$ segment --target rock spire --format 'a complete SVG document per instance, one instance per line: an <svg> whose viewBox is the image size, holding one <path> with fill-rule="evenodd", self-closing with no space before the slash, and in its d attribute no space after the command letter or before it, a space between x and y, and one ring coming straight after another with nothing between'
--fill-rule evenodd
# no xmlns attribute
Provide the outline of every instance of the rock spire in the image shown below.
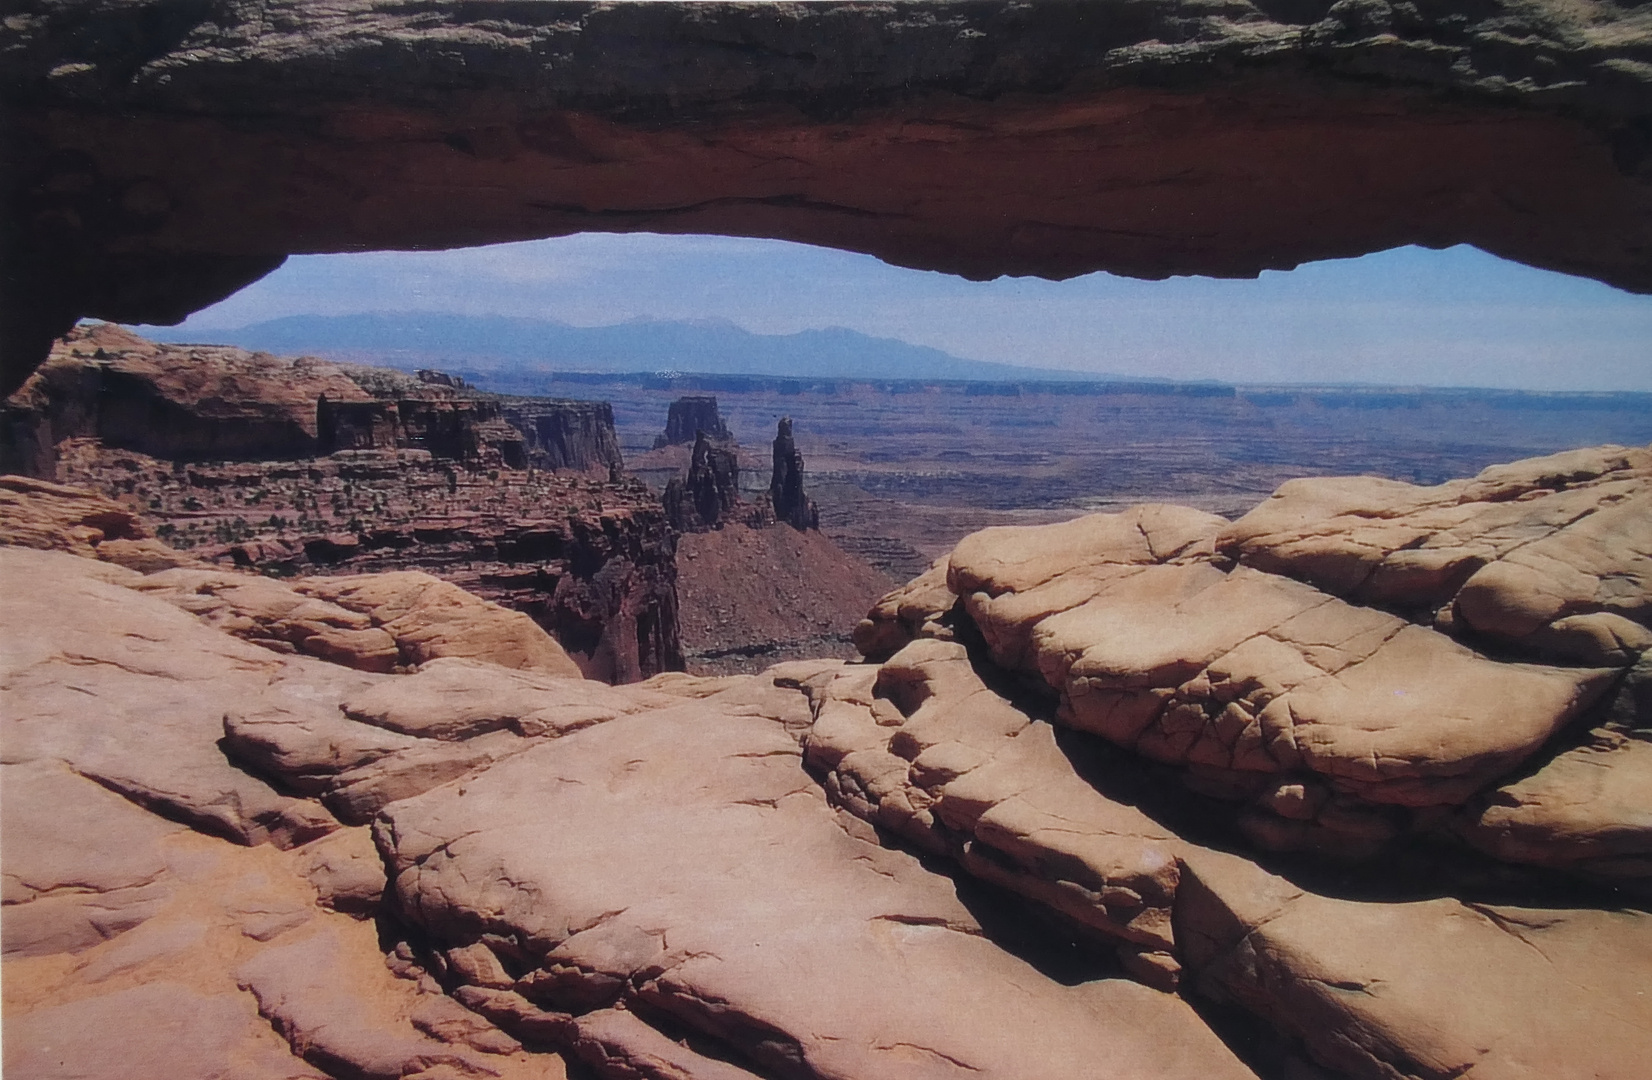
<svg viewBox="0 0 1652 1080"><path fill-rule="evenodd" d="M800 531L819 528L818 508L803 490L803 457L794 444L791 417L784 417L779 420L777 434L773 446L773 472L770 485L770 496L776 518L789 524Z"/></svg>

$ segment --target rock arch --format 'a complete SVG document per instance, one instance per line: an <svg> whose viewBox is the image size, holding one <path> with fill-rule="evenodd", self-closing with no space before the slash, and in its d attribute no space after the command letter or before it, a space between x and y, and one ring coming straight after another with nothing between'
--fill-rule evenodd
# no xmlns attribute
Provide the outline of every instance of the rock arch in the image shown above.
<svg viewBox="0 0 1652 1080"><path fill-rule="evenodd" d="M1630 3L1491 0L1099 0L782 4L425 3L383 0L338 4L55 0L8 20L0 60L7 148L4 354L9 391L77 317L173 322L269 272L289 253L456 246L596 230L724 233L787 238L869 252L894 263L981 277L1010 273L1062 277L1102 269L1149 278L1184 273L1238 276L1402 244L1472 243L1505 257L1652 291L1652 31Z"/></svg>

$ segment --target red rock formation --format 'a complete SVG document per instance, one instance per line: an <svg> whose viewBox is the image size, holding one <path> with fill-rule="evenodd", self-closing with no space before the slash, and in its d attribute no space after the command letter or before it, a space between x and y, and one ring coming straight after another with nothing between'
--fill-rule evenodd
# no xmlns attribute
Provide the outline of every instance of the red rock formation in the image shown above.
<svg viewBox="0 0 1652 1080"><path fill-rule="evenodd" d="M586 473L604 478L618 476L623 470L623 461L615 433L612 407L606 402L537 399L527 400L509 399L502 414L509 423L522 432L526 442L525 460L516 462L514 466Z"/></svg>
<svg viewBox="0 0 1652 1080"><path fill-rule="evenodd" d="M1145 506L1046 527L989 529L965 539L946 561L878 604L855 638L867 655L903 657L913 639L959 637L1057 703L1056 720L1180 769L1196 792L1249 804L1237 821L1252 842L1275 851L1310 849L1348 860L1371 856L1402 833L1450 827L1503 858L1568 868L1644 890L1647 829L1619 805L1643 765L1616 734L1600 733L1601 751L1575 750L1509 787L1487 790L1517 769L1576 743L1576 721L1639 710L1644 673L1637 660L1651 645L1641 530L1648 490L1644 450L1607 447L1495 467L1474 478L1427 489L1365 478L1294 481L1236 524L1176 506ZM1439 619L1469 582L1511 563L1500 610L1535 610L1558 622L1528 619L1525 634L1492 636L1497 652L1477 653L1443 631L1480 643L1488 631L1472 620ZM1569 809L1565 793L1601 767L1599 817ZM1585 618L1623 623L1610 635L1558 635L1553 627ZM1334 598L1330 592L1368 601L1386 599L1424 622ZM1511 648L1569 662L1544 665L1506 661ZM1632 715L1614 721L1620 730L1645 730L1652 717ZM1305 576L1323 591L1281 575Z"/></svg>
<svg viewBox="0 0 1652 1080"><path fill-rule="evenodd" d="M773 446L773 469L769 490L769 496L775 517L800 531L819 529L819 512L812 500L803 491L803 459L793 440L791 419L784 416L778 423L778 431Z"/></svg>
<svg viewBox="0 0 1652 1080"><path fill-rule="evenodd" d="M558 637L592 677L625 682L682 666L676 622L673 542L662 513L640 483L608 480L620 460L606 403L519 400L510 408L536 424L529 439L502 418L500 402L435 372L416 379L390 370L304 359L288 360L226 348L159 346L112 325L78 329L6 407L8 447L25 465L109 494L130 514L142 514L168 546L136 536L100 546L99 556L150 569L205 560L287 574L423 569L528 615ZM514 468L554 457L564 475Z"/></svg>
<svg viewBox="0 0 1652 1080"><path fill-rule="evenodd" d="M573 475L498 469L483 471L435 460L423 451L357 451L297 462L192 463L180 465L73 441L65 445L62 475L79 485L105 491L149 520L160 537L190 556L223 566L249 568L285 575L356 574L395 570L424 570L488 600L527 614L557 638L588 676L609 681L630 681L683 665L678 635L673 536L655 496L636 480L614 484Z"/></svg>
<svg viewBox="0 0 1652 1080"><path fill-rule="evenodd" d="M918 2L899 5L509 5L478 25L471 9L386 8L362 2L285 8L278 26L254 9L174 9L56 0L18 16L0 66L14 179L7 188L5 319L8 393L80 314L135 321L174 321L275 267L285 253L468 245L599 229L773 236L865 251L905 265L969 274L1244 274L1407 244L1461 244L1639 289L1650 288L1646 44L1637 6L1607 1L1581 9L1553 0L1396 8L1324 3L1283 4Z"/></svg>
<svg viewBox="0 0 1652 1080"><path fill-rule="evenodd" d="M1154 507L1049 530L990 533L960 552L953 582L982 585L945 607L932 579L882 607L918 636L882 665L809 660L738 678L665 677L617 688L449 654L405 674L374 673L238 641L224 609L179 610L180 586L200 571L136 572L59 551L0 547L0 649L7 1072L117 1080L236 1074L263 1080L349 1076L560 1076L559 1052L609 1076L722 1080L900 1075L1025 1080L1109 1069L1138 1078L1320 1076L1335 1078L1572 1076L1638 1080L1652 1051L1652 918L1617 894L1568 886L1529 864L1634 863L1644 800L1644 762L1589 762L1625 749L1603 743L1557 755L1528 777L1504 776L1473 841L1517 862L1491 878L1473 854L1402 841L1409 859L1325 876L1299 860L1283 878L1228 825L1233 809L1199 799L1168 813L1166 771L1037 717L1046 707L988 657L1044 648L1037 610L1078 596L1104 608L1119 597L1108 586L1213 559L1204 514ZM1359 649L1330 598L1318 622L1262 635L1320 665ZM403 585L392 577L304 583L398 625ZM1464 717L1400 708L1367 735L1420 746ZM1166 645L1141 636L1084 650L1097 681ZM1458 747L1436 738L1425 767ZM1215 850L1189 834L1221 836L1232 851ZM44 488L18 498L68 500Z"/></svg>
<svg viewBox="0 0 1652 1080"><path fill-rule="evenodd" d="M741 510L749 511L739 494L739 467L737 451L724 445L713 445L703 429L696 434L686 477L669 480L662 498L668 520L680 532L696 532L721 527L725 522L734 521Z"/></svg>
<svg viewBox="0 0 1652 1080"><path fill-rule="evenodd" d="M174 460L282 460L354 449L423 449L440 458L518 466L525 464L522 434L501 419L498 403L477 392L412 378L390 370L335 364L311 358L280 358L228 347L160 345L115 326L104 324L75 329L55 348L50 361L5 403L0 436L0 455L7 469L48 477L55 472L55 445L68 438L96 438L106 445Z"/></svg>
<svg viewBox="0 0 1652 1080"><path fill-rule="evenodd" d="M654 444L656 450L667 446L693 443L702 431L708 439L723 443L733 442L733 437L719 414L716 397L708 395L688 395L673 401L669 407L666 427L663 433L656 437Z"/></svg>

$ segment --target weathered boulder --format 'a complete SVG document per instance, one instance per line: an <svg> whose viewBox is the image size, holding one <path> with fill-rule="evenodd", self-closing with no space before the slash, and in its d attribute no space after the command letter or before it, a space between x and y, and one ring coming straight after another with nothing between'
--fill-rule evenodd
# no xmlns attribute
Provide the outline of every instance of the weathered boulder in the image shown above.
<svg viewBox="0 0 1652 1080"><path fill-rule="evenodd" d="M316 889L317 904L329 910L364 917L377 914L387 883L384 867L367 827L340 828L295 850L296 871Z"/></svg>
<svg viewBox="0 0 1652 1080"><path fill-rule="evenodd" d="M1627 665L1652 647L1652 448L1599 447L1486 468L1479 476L1427 488L1372 478L1303 479L1291 481L1220 535L1217 547L1248 566L1298 578L1342 598L1430 617L1452 632L1533 657L1591 664Z"/></svg>
<svg viewBox="0 0 1652 1080"><path fill-rule="evenodd" d="M919 576L882 597L853 630L853 643L861 655L872 661L882 662L918 637L947 638L948 634L938 621L951 610L957 599L947 584L950 555L938 558Z"/></svg>
<svg viewBox="0 0 1652 1080"><path fill-rule="evenodd" d="M581 678L580 671L557 642L527 616L473 596L462 589L419 571L296 580L289 584L254 575L220 570L176 569L153 573L131 587L159 597L229 633L281 653L299 652L364 671L384 672L416 666L439 657L473 657L509 668L543 672L560 677Z"/></svg>
<svg viewBox="0 0 1652 1080"><path fill-rule="evenodd" d="M268 693L242 707L230 709L223 717L223 750L232 760L294 792L319 799L340 821L352 825L367 824L382 806L469 774L530 744L513 732L495 730L467 740L439 740L407 735L350 719L343 713L346 700L372 695L378 687L334 678L322 686L313 678L277 679ZM481 687L508 672L488 665L473 674Z"/></svg>
<svg viewBox="0 0 1652 1080"><path fill-rule="evenodd" d="M569 1032L569 1017L599 1016L615 1001L658 1030L686 1033L690 1046L754 1073L785 1076L953 1076L960 1070L995 1076L1079 1075L1101 1061L1131 1076L1249 1075L1181 1001L1108 978L1064 987L991 943L945 879L846 831L804 769L795 739L774 719L717 709L718 696L744 686L736 680L674 707L614 719L500 762L473 779L388 806L374 828L391 863L398 911L449 953L481 944L496 959L449 966L460 996L522 1032L545 1032L594 1062L637 1050L662 1057L659 1039L607 1037L588 1020L583 1037Z"/></svg>
<svg viewBox="0 0 1652 1080"><path fill-rule="evenodd" d="M505 667L573 678L583 677L565 650L527 615L477 597L459 587L415 570L386 573L308 579L295 583L295 591L368 616L372 622L393 637L406 663L418 664L441 657L477 658Z"/></svg>
<svg viewBox="0 0 1652 1080"><path fill-rule="evenodd" d="M573 676L499 670L492 664L450 656L430 661L409 677L381 682L343 702L343 712L352 720L426 739L462 740L506 728L524 736L558 736L628 713L663 704L668 700L642 689L622 692L606 685Z"/></svg>
<svg viewBox="0 0 1652 1080"><path fill-rule="evenodd" d="M364 671L389 672L404 662L397 639L365 614L301 594L288 584L260 576L219 570L178 568L156 572L131 585L134 589L165 600L225 632L280 653L302 653Z"/></svg>
<svg viewBox="0 0 1652 1080"><path fill-rule="evenodd" d="M1585 744L1560 754L1531 774L1498 787L1465 808L1456 829L1472 845L1504 861L1563 869L1644 895L1652 895L1652 743L1599 728Z"/></svg>
<svg viewBox="0 0 1652 1080"><path fill-rule="evenodd" d="M1364 802L1414 807L1455 804L1516 766L1593 702L1612 683L1614 671L1500 663L1482 656L1436 632L1369 609L1354 607L1297 583L1241 567L1226 575L1208 564L1153 567L1100 590L1086 603L1040 621L1032 636L1032 657L1048 684L1061 693L1063 721L1161 761L1262 778L1300 772Z"/></svg>

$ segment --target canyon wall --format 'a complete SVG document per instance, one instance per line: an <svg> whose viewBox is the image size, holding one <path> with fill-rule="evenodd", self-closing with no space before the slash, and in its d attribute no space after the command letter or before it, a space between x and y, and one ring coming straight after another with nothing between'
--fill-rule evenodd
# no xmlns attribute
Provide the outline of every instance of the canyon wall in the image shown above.
<svg viewBox="0 0 1652 1080"><path fill-rule="evenodd" d="M1525 0L1427 4L1164 0L919 2L856 5L527 3L441 7L381 3L205 5L54 0L10 18L0 63L9 163L6 179L5 393L13 389L79 316L173 322L270 271L289 253L471 245L595 230L771 236L867 252L899 264L981 277L1010 273L1061 277L1099 270L1149 277L1191 273L1238 276L1405 244L1473 244L1500 255L1641 290L1652 289L1652 35L1638 5Z"/></svg>
<svg viewBox="0 0 1652 1080"><path fill-rule="evenodd" d="M419 569L530 616L559 640L587 676L623 683L681 667L673 535L656 497L640 482L612 475L620 460L606 403L517 400L509 410L535 421L531 436L506 423L500 401L429 372L419 379L384 369L280 358L222 347L157 345L112 325L78 328L4 408L6 468L99 490L150 522L164 541L206 562L283 576Z"/></svg>
<svg viewBox="0 0 1652 1080"><path fill-rule="evenodd" d="M608 403L567 400L539 401L511 401L502 412L508 422L522 432L526 446L526 464L538 468L584 472L606 476L624 467L615 432L612 408Z"/></svg>

